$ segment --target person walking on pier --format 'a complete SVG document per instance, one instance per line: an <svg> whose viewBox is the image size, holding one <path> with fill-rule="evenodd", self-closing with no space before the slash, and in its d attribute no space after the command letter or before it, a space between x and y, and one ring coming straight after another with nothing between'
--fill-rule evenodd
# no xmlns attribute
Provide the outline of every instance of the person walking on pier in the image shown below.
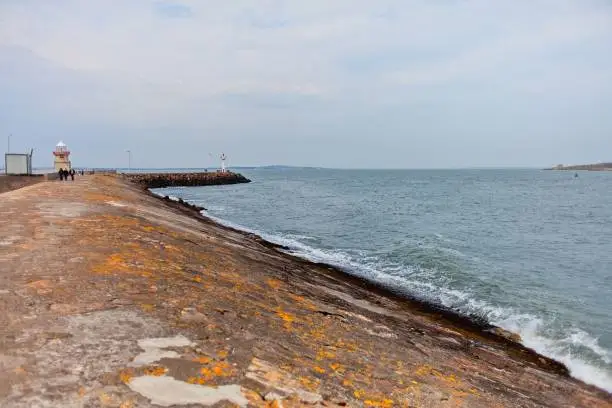
<svg viewBox="0 0 612 408"><path fill-rule="evenodd" d="M69 173L72 181L74 181L75 171L74 169L70 169Z"/></svg>
<svg viewBox="0 0 612 408"><path fill-rule="evenodd" d="M60 168L58 172L59 177L60 181L63 181L64 176L64 172L63 168Z"/></svg>

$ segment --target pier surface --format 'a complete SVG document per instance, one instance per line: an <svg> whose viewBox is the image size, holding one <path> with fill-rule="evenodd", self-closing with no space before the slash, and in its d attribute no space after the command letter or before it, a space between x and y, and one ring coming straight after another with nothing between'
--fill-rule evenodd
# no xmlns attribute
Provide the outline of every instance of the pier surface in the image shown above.
<svg viewBox="0 0 612 408"><path fill-rule="evenodd" d="M611 394L564 375L565 368L518 345L505 332L488 333L412 302L400 299L326 266L313 264L283 253L260 238L221 227L176 202L160 200L119 176L84 176L73 182L43 182L0 195L0 407L95 407L212 406L293 407L297 406L444 407L611 407Z"/></svg>

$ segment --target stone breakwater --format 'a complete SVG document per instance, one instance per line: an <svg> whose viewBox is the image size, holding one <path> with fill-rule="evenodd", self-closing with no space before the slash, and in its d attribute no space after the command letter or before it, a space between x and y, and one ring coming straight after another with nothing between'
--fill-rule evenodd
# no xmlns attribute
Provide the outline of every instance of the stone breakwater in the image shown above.
<svg viewBox="0 0 612 408"><path fill-rule="evenodd" d="M124 174L123 177L146 188L158 188L184 186L200 186L223 185L246 183L251 181L242 175L237 173L227 172L200 172L196 173L150 173Z"/></svg>
<svg viewBox="0 0 612 408"><path fill-rule="evenodd" d="M504 333L452 318L443 311L407 300L322 264L314 264L282 252L260 238L221 226L175 200L164 200L117 176L84 176L67 183L43 182L0 195L0 407L12 407L229 407L454 407L611 407L612 395L570 377L561 365L526 348Z"/></svg>

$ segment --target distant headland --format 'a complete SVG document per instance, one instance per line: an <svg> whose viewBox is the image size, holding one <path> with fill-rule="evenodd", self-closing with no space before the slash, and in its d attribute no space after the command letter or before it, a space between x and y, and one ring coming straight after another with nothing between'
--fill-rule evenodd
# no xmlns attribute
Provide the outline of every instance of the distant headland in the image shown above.
<svg viewBox="0 0 612 408"><path fill-rule="evenodd" d="M558 165L551 168L548 168L544 170L568 170L575 171L579 170L594 171L612 171L612 162L606 162L604 163L589 164L573 165Z"/></svg>

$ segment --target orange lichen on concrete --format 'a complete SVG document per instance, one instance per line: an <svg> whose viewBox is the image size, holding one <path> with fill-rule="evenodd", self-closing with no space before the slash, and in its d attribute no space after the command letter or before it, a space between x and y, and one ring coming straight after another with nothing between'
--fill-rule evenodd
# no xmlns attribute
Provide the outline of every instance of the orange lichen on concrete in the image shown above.
<svg viewBox="0 0 612 408"><path fill-rule="evenodd" d="M223 377L224 376L228 376L232 375L233 371L232 366L231 368L230 364L225 361L221 361L221 362L216 363L212 368L213 373L217 376Z"/></svg>
<svg viewBox="0 0 612 408"><path fill-rule="evenodd" d="M284 406L279 401L275 399L275 400L266 402L265 405L266 408L281 408Z"/></svg>
<svg viewBox="0 0 612 408"><path fill-rule="evenodd" d="M202 367L200 370L200 374L199 379L203 380L204 382L209 381L214 377L214 373L213 372L210 368L206 367Z"/></svg>
<svg viewBox="0 0 612 408"><path fill-rule="evenodd" d="M216 378L230 377L235 374L235 369L226 361L219 361L215 362L215 360L206 356L201 356L192 360L205 365L200 368L197 376L192 376L188 378L187 382L194 384L207 384L212 382Z"/></svg>
<svg viewBox="0 0 612 408"><path fill-rule="evenodd" d="M352 387L353 385L353 381L349 379L345 378L344 380L343 378L342 385L345 387Z"/></svg>
<svg viewBox="0 0 612 408"><path fill-rule="evenodd" d="M134 402L132 399L128 399L130 400L123 401L119 407L120 408L134 408Z"/></svg>
<svg viewBox="0 0 612 408"><path fill-rule="evenodd" d="M393 407L394 403L394 401L390 399L381 399L379 400L367 399L363 401L365 406L381 408L389 408Z"/></svg>
<svg viewBox="0 0 612 408"><path fill-rule="evenodd" d="M282 309L278 308L276 311L277 316L281 318L282 319L284 323L284 327L289 331L292 327L292 323L296 321L296 316L282 310Z"/></svg>
<svg viewBox="0 0 612 408"><path fill-rule="evenodd" d="M122 370L119 375L121 382L126 383L126 384L130 382L134 375L134 373L133 369L125 369L127 370Z"/></svg>
<svg viewBox="0 0 612 408"><path fill-rule="evenodd" d="M318 361L320 361L326 359L332 359L336 357L336 354L332 352L325 350L319 350L316 355L315 359Z"/></svg>
<svg viewBox="0 0 612 408"><path fill-rule="evenodd" d="M270 278L266 280L267 285L276 290L277 290L282 286L282 282L276 279Z"/></svg>
<svg viewBox="0 0 612 408"><path fill-rule="evenodd" d="M326 370L323 368L319 366L314 366L313 369L316 373L322 374L326 373Z"/></svg>
<svg viewBox="0 0 612 408"><path fill-rule="evenodd" d="M347 341L340 339L336 341L335 346L335 347L343 349L350 352L354 352L358 350L359 346L355 342Z"/></svg>
<svg viewBox="0 0 612 408"><path fill-rule="evenodd" d="M141 310L145 311L146 312L151 312L156 309L154 304L141 304L140 306Z"/></svg>
<svg viewBox="0 0 612 408"><path fill-rule="evenodd" d="M145 375L154 376L161 376L165 374L168 370L166 367L159 366L155 366L153 367L148 367L144 369L144 373Z"/></svg>
<svg viewBox="0 0 612 408"><path fill-rule="evenodd" d="M207 364L211 362L212 360L213 359L207 356L199 356L201 357L194 358L193 361L202 364Z"/></svg>
<svg viewBox="0 0 612 408"><path fill-rule="evenodd" d="M299 381L305 388L311 391L317 391L320 385L320 380L316 378L304 377L300 377Z"/></svg>
<svg viewBox="0 0 612 408"><path fill-rule="evenodd" d="M84 195L84 198L89 201L99 202L103 202L114 201L118 199L118 197L104 194L96 193L88 193Z"/></svg>
<svg viewBox="0 0 612 408"><path fill-rule="evenodd" d="M454 374L446 375L435 369L429 365L426 364L419 367L415 370L414 374L418 376L423 376L430 375L442 381L454 384L459 384L460 382Z"/></svg>
<svg viewBox="0 0 612 408"><path fill-rule="evenodd" d="M105 274L109 274L125 272L129 272L130 270L124 258L124 255L119 253L114 253L107 257L104 263L96 265L92 269L93 273Z"/></svg>
<svg viewBox="0 0 612 408"><path fill-rule="evenodd" d="M305 297L294 294L289 294L289 296L293 301L297 303L302 307L303 307L308 310L316 310L317 308L313 302L305 298Z"/></svg>

